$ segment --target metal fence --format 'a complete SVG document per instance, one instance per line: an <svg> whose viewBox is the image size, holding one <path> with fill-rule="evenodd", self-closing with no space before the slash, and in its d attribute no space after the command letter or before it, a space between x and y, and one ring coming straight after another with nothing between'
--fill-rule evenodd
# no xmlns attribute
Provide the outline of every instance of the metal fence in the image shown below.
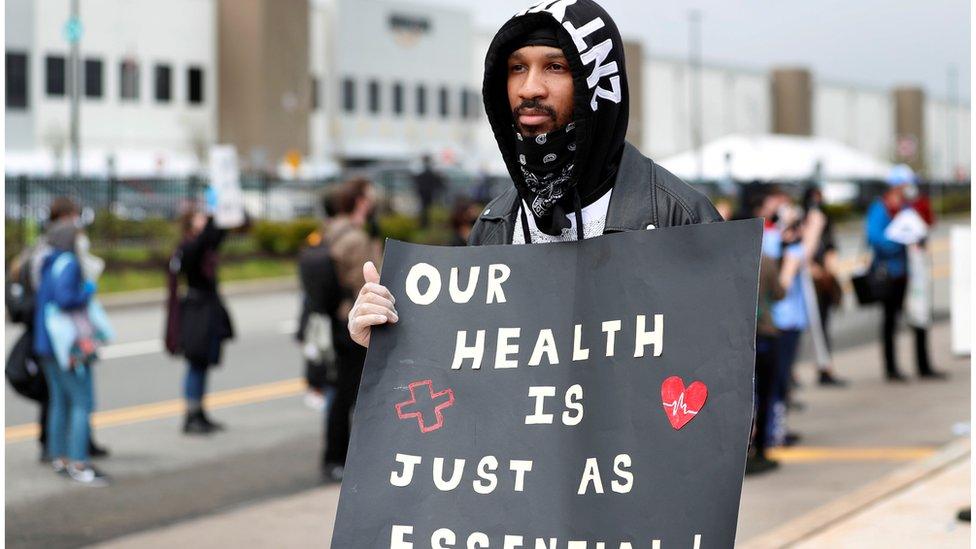
<svg viewBox="0 0 976 549"><path fill-rule="evenodd" d="M201 199L208 182L205 178L192 177L183 179L98 179L55 177L12 177L5 181L5 219L10 220L32 219L39 222L47 217L49 205L55 196L68 196L76 200L88 216L98 213L110 213L122 219L135 220L150 218L174 219L186 203ZM260 178L247 178L242 180L245 206L249 213L257 218L282 220L315 214L329 181L283 181Z"/></svg>
<svg viewBox="0 0 976 549"><path fill-rule="evenodd" d="M144 243L165 238L164 230L191 203L200 203L208 183L206 178L193 177L180 179L123 179L48 177L7 177L5 184L5 220L7 255L23 247L47 220L51 201L58 196L69 196L81 206L83 221L89 225L93 241L102 247ZM254 218L280 221L319 215L322 211L322 198L331 186L333 181L286 181L257 177L242 178L242 190L246 210Z"/></svg>

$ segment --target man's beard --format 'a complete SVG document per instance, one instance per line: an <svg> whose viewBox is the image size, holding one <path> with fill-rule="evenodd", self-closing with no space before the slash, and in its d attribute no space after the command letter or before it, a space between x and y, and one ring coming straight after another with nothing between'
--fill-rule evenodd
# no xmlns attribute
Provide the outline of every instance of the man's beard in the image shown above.
<svg viewBox="0 0 976 549"><path fill-rule="evenodd" d="M513 118L515 126L519 133L525 136L533 137L544 133L548 133L559 128L557 114L554 108L548 105L541 103L539 100L534 99L524 101L517 107L513 111ZM551 128L544 124L529 126L522 125L519 121L519 116L523 110L543 111L552 121Z"/></svg>

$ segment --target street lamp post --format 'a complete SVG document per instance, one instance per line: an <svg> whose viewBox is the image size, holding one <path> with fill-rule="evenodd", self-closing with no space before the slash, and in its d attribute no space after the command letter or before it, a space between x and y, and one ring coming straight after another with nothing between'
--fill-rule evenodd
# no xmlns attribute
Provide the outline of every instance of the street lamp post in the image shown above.
<svg viewBox="0 0 976 549"><path fill-rule="evenodd" d="M73 178L77 179L80 175L80 139L79 135L80 117L80 100L82 83L80 53L81 25L80 19L79 0L71 0L71 15L65 27L65 35L71 46L69 64L70 86L70 127L69 136L71 152L71 173Z"/></svg>
<svg viewBox="0 0 976 549"><path fill-rule="evenodd" d="M689 111L692 140L692 145L696 159L697 167L697 179L700 183L704 179L703 168L703 129L701 76L701 51L702 47L701 30L701 13L697 10L690 10L689 15L689 42L690 94L691 102Z"/></svg>

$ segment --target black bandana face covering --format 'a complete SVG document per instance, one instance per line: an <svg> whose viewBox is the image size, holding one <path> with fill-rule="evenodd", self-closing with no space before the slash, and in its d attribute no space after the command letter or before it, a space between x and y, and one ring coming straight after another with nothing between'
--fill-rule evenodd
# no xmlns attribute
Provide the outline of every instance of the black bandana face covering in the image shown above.
<svg viewBox="0 0 976 549"><path fill-rule="evenodd" d="M575 140L574 123L569 123L563 128L535 136L523 136L516 131L516 151L526 187L531 196L523 197L528 202L534 216L541 220L553 219L556 230L569 224L552 218L555 210L563 210L556 207L558 203L572 192L575 152L576 147ZM550 225L546 223L539 225Z"/></svg>

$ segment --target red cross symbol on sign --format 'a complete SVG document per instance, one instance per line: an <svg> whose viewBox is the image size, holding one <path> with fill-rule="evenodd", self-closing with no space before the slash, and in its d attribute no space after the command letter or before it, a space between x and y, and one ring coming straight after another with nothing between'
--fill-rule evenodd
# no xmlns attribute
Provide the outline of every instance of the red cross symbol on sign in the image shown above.
<svg viewBox="0 0 976 549"><path fill-rule="evenodd" d="M397 416L401 419L416 418L417 422L422 433L427 433L441 428L444 423L443 410L455 404L453 390L449 388L434 393L431 379L424 380L411 382L408 386L410 393L410 399L395 405ZM429 413L431 404L433 409L432 411L435 421L431 423L425 421L425 412ZM426 385L427 390L417 393L417 389ZM418 405L418 396L420 396L421 404Z"/></svg>

